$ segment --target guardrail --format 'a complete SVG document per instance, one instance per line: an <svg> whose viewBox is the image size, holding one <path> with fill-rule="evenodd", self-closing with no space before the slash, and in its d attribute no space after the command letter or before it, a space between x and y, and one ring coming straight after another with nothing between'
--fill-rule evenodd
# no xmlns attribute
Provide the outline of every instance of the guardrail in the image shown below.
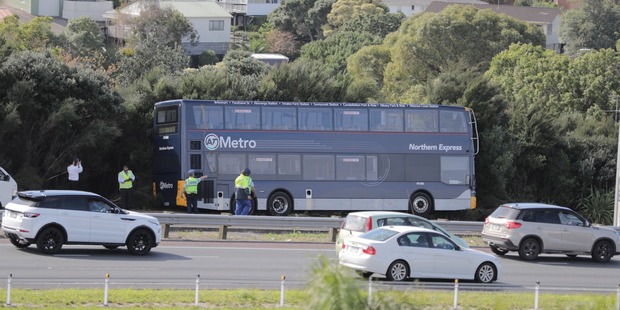
<svg viewBox="0 0 620 310"><path fill-rule="evenodd" d="M170 226L174 225L181 226L188 226L215 227L219 228L219 239L226 240L227 232L229 227L235 227L253 229L273 229L277 228L292 229L328 229L330 240L335 241L338 230L342 224L343 218L339 217L299 217L289 216L285 217L273 216L244 216L222 215L185 214L181 213L149 213L149 215L156 217L162 226L163 237L168 239ZM454 233L478 233L482 230L483 222L468 222L458 221L436 220L435 223Z"/></svg>

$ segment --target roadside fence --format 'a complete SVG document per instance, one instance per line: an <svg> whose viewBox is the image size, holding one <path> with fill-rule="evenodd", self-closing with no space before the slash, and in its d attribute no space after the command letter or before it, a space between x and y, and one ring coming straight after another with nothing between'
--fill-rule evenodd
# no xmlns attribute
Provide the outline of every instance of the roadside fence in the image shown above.
<svg viewBox="0 0 620 310"><path fill-rule="evenodd" d="M459 294L463 291L483 291L487 292L500 291L518 291L531 292L533 296L533 310L539 310L541 291L556 293L568 292L572 294L579 292L602 293L607 294L616 292L615 309L620 310L620 283L616 289L593 289L570 287L544 287L537 281L533 287L518 287L502 285L498 283L492 284L464 283L465 285L460 284L457 278L453 284L446 283L392 282L381 281L373 276L368 278L367 285L367 302L369 307L375 303L375 296L380 293L392 290L409 291L446 291L453 290L453 309L459 309ZM208 306L205 301L208 297L201 298L201 294L208 294L203 289L208 285L201 278L201 274L196 274L195 279L183 278L184 286L193 287L195 293L193 302L194 306ZM121 287L128 283L111 282L110 274L105 274L103 282L98 281L70 283L76 285L82 286L95 284L99 288L103 283L102 302L102 306L108 306L111 290L114 286ZM279 280L268 281L275 287L279 286L279 300L273 303L281 307L285 306L285 294L287 288L300 289L300 283L287 286L286 278L283 274ZM10 273L7 280L6 299L6 306L19 306L12 303L12 288L15 283L14 276ZM176 282L156 282L149 281L150 285L160 285L166 288L168 284L180 284ZM44 279L31 279L42 285L56 285L59 283L46 283ZM364 289L364 282L359 281L360 289ZM240 283L230 283L238 289Z"/></svg>

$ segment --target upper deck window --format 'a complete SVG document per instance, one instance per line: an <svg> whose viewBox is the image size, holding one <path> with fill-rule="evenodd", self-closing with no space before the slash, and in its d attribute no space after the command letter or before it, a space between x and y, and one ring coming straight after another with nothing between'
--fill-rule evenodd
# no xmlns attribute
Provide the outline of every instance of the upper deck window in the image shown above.
<svg viewBox="0 0 620 310"><path fill-rule="evenodd" d="M266 130L297 130L297 115L295 107L262 107L262 128Z"/></svg>
<svg viewBox="0 0 620 310"><path fill-rule="evenodd" d="M370 121L371 131L392 132L403 132L403 109L378 109L376 110L370 110Z"/></svg>
<svg viewBox="0 0 620 310"><path fill-rule="evenodd" d="M335 129L338 131L368 131L368 113L367 109L335 109L334 113L335 119Z"/></svg>
<svg viewBox="0 0 620 310"><path fill-rule="evenodd" d="M214 106L196 105L198 106L193 106L191 110L189 110L191 114L187 116L188 122L188 128L207 129L223 129L224 115L223 108L218 106Z"/></svg>
<svg viewBox="0 0 620 310"><path fill-rule="evenodd" d="M260 107L244 106L231 106L225 108L225 129L260 129Z"/></svg>
<svg viewBox="0 0 620 310"><path fill-rule="evenodd" d="M437 110L414 110L405 110L405 131L410 132L438 132L438 118L439 118Z"/></svg>
<svg viewBox="0 0 620 310"><path fill-rule="evenodd" d="M461 111L440 111L440 132L444 132L467 133L468 131L468 124L465 118L465 112Z"/></svg>
<svg viewBox="0 0 620 310"><path fill-rule="evenodd" d="M332 108L318 108L299 108L299 130L305 130L328 131L333 130L332 117Z"/></svg>
<svg viewBox="0 0 620 310"><path fill-rule="evenodd" d="M172 107L162 108L157 111L157 117L156 122L157 124L176 123L178 122L178 109L175 105L175 107Z"/></svg>

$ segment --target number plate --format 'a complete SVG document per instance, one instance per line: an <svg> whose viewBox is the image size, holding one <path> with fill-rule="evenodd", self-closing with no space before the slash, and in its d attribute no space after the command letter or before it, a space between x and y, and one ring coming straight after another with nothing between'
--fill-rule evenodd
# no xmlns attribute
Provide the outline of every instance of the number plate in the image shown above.
<svg viewBox="0 0 620 310"><path fill-rule="evenodd" d="M352 246L350 246L347 248L349 252L354 253L358 253L360 252L360 248L358 247Z"/></svg>
<svg viewBox="0 0 620 310"><path fill-rule="evenodd" d="M500 230L500 226L496 224L491 224L491 230Z"/></svg>

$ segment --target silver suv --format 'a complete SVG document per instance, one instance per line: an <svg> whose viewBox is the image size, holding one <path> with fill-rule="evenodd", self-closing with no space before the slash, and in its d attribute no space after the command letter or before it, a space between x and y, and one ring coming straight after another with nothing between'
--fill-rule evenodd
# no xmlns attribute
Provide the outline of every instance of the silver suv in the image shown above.
<svg viewBox="0 0 620 310"><path fill-rule="evenodd" d="M578 255L590 255L596 262L608 262L614 255L619 254L620 242L619 232L612 229L590 225L589 221L569 208L539 203L508 203L500 206L486 219L482 233L483 241L488 244L494 253L501 256L510 251L518 251L520 257L525 260L535 260L540 253L557 254L564 254L570 257L574 257Z"/></svg>
<svg viewBox="0 0 620 310"><path fill-rule="evenodd" d="M19 192L17 197L6 205L2 220L2 229L13 245L19 248L25 248L34 243L43 254L54 254L60 251L64 244L76 244L101 245L109 249L115 249L120 246L126 246L130 253L136 255L144 255L148 253L161 242L161 228L158 220L151 216L121 209L106 199L96 194L82 191L48 190Z"/></svg>

